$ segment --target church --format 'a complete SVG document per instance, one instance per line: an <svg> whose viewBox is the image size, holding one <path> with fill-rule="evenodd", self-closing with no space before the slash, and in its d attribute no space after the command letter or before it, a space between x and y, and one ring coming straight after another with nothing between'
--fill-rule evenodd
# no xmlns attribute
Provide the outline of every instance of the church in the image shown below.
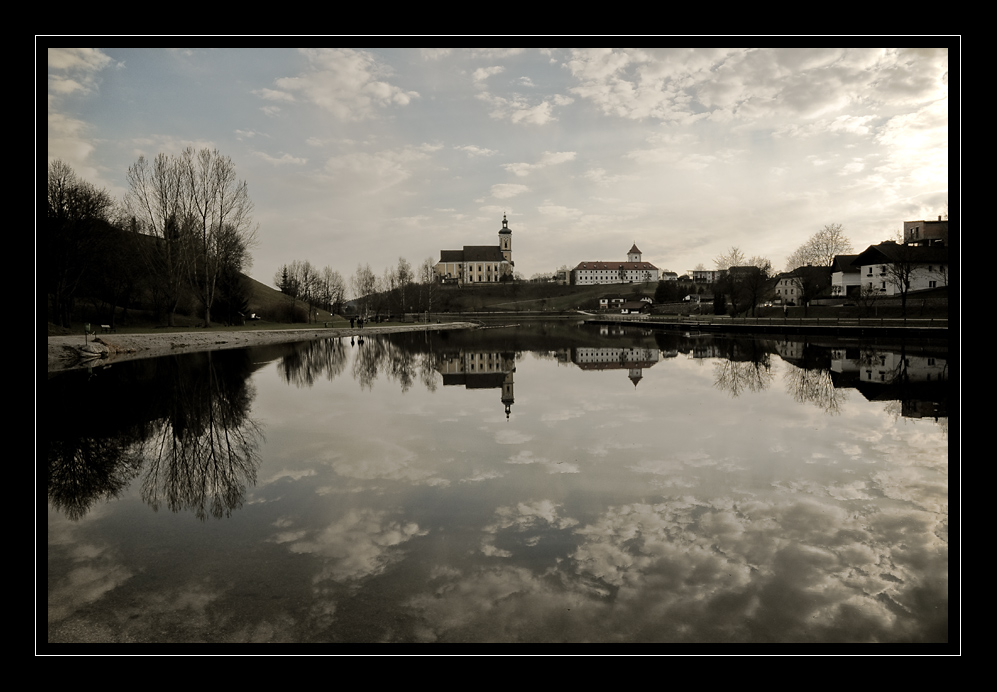
<svg viewBox="0 0 997 692"><path fill-rule="evenodd" d="M511 237L512 233L508 226L507 218L503 214L502 227L498 232L498 246L464 246L462 250L441 250L440 260L435 266L436 277L440 282L461 285L472 283L489 283L512 279L514 263L512 259Z"/></svg>

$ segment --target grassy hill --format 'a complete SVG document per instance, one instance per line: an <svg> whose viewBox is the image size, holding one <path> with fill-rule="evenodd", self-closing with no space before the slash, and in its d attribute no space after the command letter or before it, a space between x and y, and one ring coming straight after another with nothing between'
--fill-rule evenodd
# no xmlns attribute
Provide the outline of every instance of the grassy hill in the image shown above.
<svg viewBox="0 0 997 692"><path fill-rule="evenodd" d="M635 296L640 295L653 296L657 282L639 284L579 286L563 286L547 283L487 284L439 287L434 302L434 310L457 312L520 311L536 311L559 312L579 309L588 310L598 309L600 296L609 295Z"/></svg>

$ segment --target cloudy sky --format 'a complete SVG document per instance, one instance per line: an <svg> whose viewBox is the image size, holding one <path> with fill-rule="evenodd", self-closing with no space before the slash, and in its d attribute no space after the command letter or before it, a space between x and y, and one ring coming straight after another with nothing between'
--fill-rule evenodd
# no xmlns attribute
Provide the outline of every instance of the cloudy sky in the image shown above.
<svg viewBox="0 0 997 692"><path fill-rule="evenodd" d="M734 247L784 268L787 256L825 224L840 223L858 251L895 235L904 221L948 215L948 49L338 49L190 49L50 48L47 53L48 157L67 161L80 176L123 199L127 168L140 157L207 145L231 157L254 202L259 237L249 275L268 284L281 264L300 259L338 270L348 279L362 262L380 273L403 257L415 266L444 249L496 243L503 214L508 214L517 271L527 277L584 261L623 259L634 242L658 268L684 273Z"/></svg>

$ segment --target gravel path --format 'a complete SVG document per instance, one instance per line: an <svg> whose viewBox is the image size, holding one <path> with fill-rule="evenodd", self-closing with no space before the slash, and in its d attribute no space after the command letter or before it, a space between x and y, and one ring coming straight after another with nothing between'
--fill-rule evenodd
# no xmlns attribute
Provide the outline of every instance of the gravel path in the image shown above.
<svg viewBox="0 0 997 692"><path fill-rule="evenodd" d="M86 367L94 362L105 363L173 354L247 347L257 345L292 342L335 337L417 331L472 328L474 324L464 322L394 326L337 329L331 328L228 332L198 331L155 334L102 334L88 340L99 352L97 361L83 359L84 336L48 336L48 372L53 372Z"/></svg>

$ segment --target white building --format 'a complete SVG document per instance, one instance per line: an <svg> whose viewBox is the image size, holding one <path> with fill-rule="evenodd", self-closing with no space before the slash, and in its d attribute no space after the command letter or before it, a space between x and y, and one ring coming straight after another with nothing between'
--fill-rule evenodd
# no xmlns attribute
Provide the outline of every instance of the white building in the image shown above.
<svg viewBox="0 0 997 692"><path fill-rule="evenodd" d="M905 274L909 274L911 292L948 287L948 248L942 245L918 246L900 244L888 241L869 247L854 260L852 264L859 267L859 278L862 290L887 296L897 295L901 293L897 276L898 270Z"/></svg>
<svg viewBox="0 0 997 692"><path fill-rule="evenodd" d="M628 253L627 261L607 261L581 262L571 271L572 283L576 285L609 284L632 283L658 281L660 277L660 270L652 264L641 260L641 253L635 243Z"/></svg>
<svg viewBox="0 0 997 692"><path fill-rule="evenodd" d="M860 290L861 280L859 267L852 263L859 255L836 255L832 264L831 285L832 295L843 297L853 295Z"/></svg>

